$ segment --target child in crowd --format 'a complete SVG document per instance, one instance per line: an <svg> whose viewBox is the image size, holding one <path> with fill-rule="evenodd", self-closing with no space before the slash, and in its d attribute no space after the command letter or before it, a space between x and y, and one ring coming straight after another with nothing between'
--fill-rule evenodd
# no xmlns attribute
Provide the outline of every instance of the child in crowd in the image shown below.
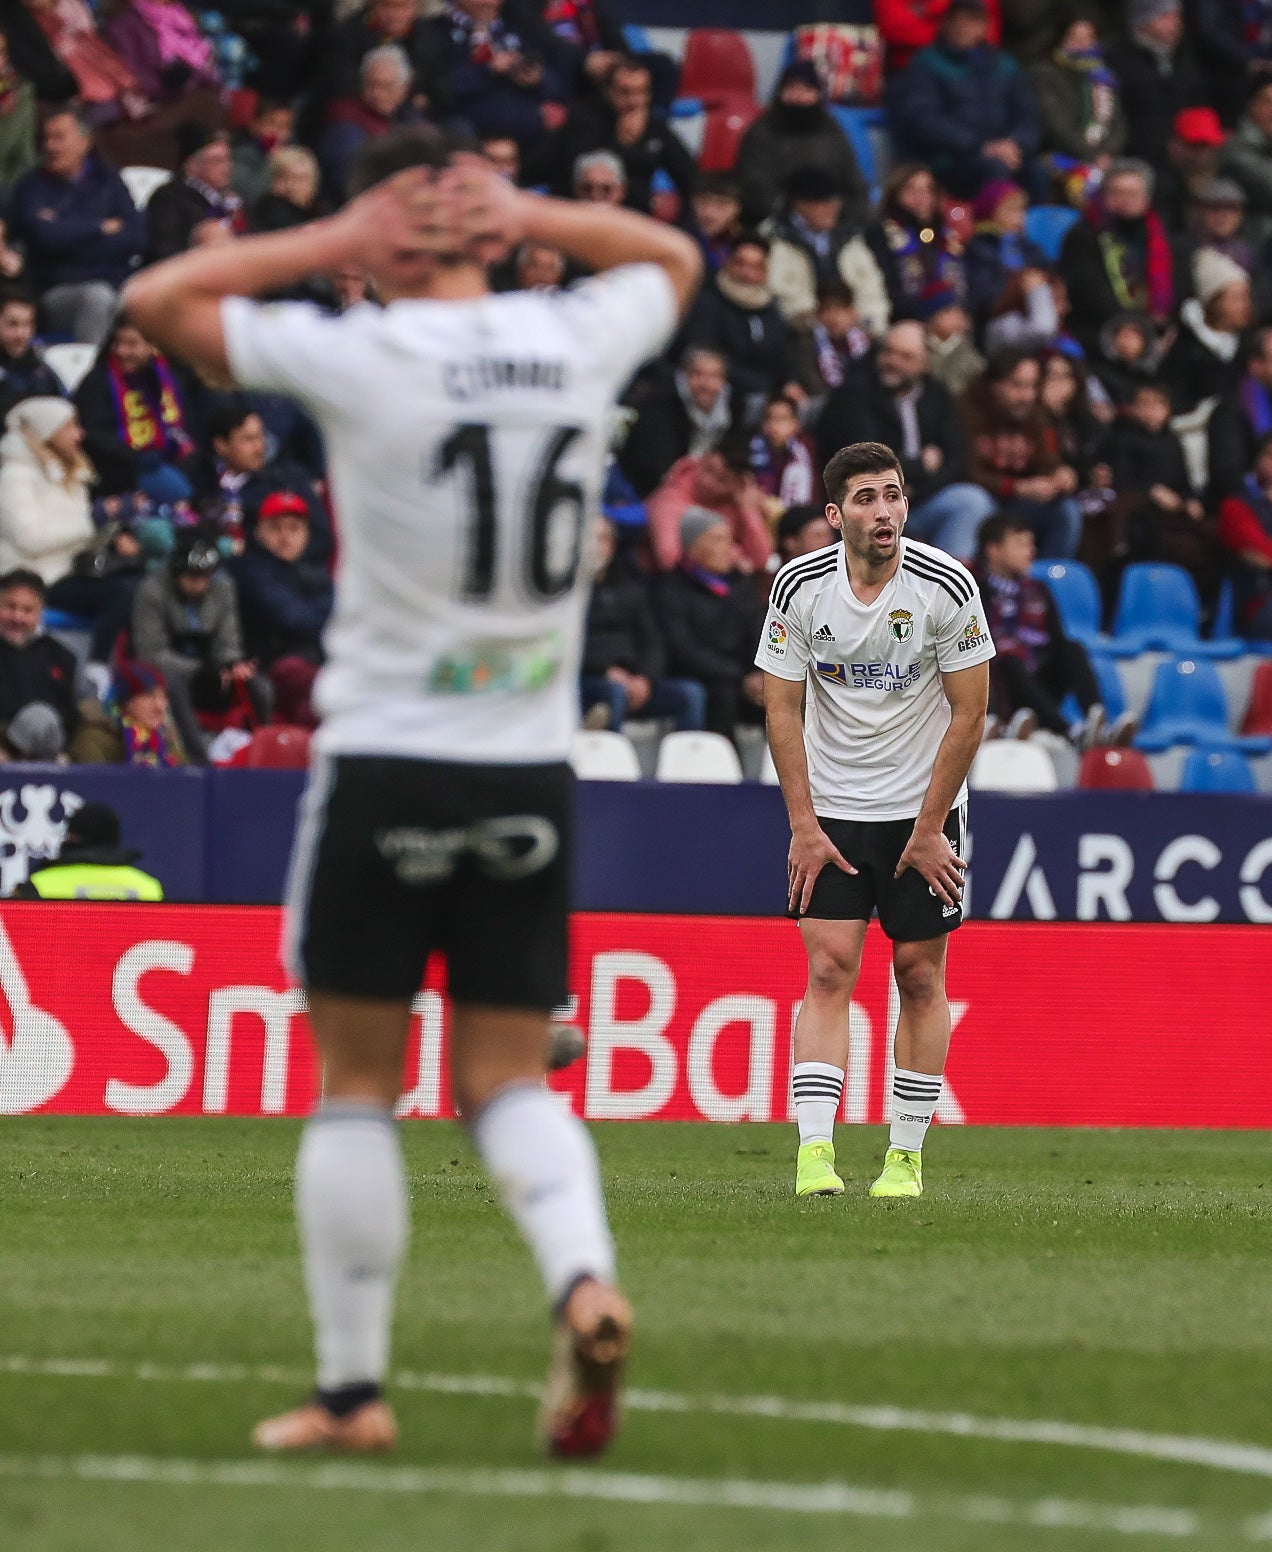
<svg viewBox="0 0 1272 1552"><path fill-rule="evenodd" d="M699 178L691 199L686 228L702 248L708 276L720 268L740 230L741 197L740 186L736 179L725 173L704 173Z"/></svg>
<svg viewBox="0 0 1272 1552"><path fill-rule="evenodd" d="M915 312L925 327L930 373L957 398L984 373L986 360L976 348L972 335L972 321L954 289L939 285L923 296Z"/></svg>
<svg viewBox="0 0 1272 1552"><path fill-rule="evenodd" d="M801 337L802 362L799 376L801 381L811 385L814 399L842 386L869 357L873 348L873 342L861 322L852 288L844 282L832 279L819 287L816 312L810 331Z"/></svg>
<svg viewBox="0 0 1272 1552"><path fill-rule="evenodd" d="M798 413L792 401L784 396L775 396L766 404L759 429L750 442L750 468L761 494L765 517L771 529L775 529L784 512L792 505L805 505L821 499L821 488L811 444L801 433Z"/></svg>
<svg viewBox="0 0 1272 1552"><path fill-rule="evenodd" d="M1137 386L1155 376L1159 361L1160 351L1156 328L1146 313L1124 312L1115 315L1103 327L1100 334L1100 359L1093 364L1094 373L1116 408L1123 408L1129 403Z"/></svg>

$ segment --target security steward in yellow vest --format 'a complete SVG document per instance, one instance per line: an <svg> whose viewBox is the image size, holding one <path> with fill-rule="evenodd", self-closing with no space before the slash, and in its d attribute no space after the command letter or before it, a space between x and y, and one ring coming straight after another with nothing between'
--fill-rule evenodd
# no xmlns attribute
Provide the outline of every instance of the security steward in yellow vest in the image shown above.
<svg viewBox="0 0 1272 1552"><path fill-rule="evenodd" d="M69 820L58 858L33 867L27 881L13 890L14 898L56 900L135 901L158 902L164 899L162 886L157 879L133 865L141 853L120 848L120 822L114 810L104 803L85 803Z"/></svg>

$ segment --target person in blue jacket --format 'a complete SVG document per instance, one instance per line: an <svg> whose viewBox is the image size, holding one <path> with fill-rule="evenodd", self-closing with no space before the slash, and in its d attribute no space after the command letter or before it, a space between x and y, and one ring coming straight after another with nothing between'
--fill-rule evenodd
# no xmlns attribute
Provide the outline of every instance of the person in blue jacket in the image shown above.
<svg viewBox="0 0 1272 1552"><path fill-rule="evenodd" d="M1036 176L1030 164L1039 146L1039 117L1027 78L1010 56L987 43L988 17L984 0L953 0L942 20L937 42L917 54L908 69L896 77L889 92L889 122L901 152L929 163L949 192L970 199L990 179L1007 178L1029 185Z"/></svg>
<svg viewBox="0 0 1272 1552"><path fill-rule="evenodd" d="M118 289L139 262L145 243L145 224L120 177L92 151L91 130L72 106L60 106L51 112L44 123L41 164L20 178L13 188L9 227L11 237L22 244L26 255L26 279L41 294L45 327L53 333L69 333L77 341L99 345L109 330L118 305Z"/></svg>

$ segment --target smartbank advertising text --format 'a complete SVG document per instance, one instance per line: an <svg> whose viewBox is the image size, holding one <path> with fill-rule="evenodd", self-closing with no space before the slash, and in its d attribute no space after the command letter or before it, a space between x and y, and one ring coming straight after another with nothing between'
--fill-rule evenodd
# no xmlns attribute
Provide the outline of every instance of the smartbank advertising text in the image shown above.
<svg viewBox="0 0 1272 1552"><path fill-rule="evenodd" d="M1272 1126L1272 955L1266 928L971 923L952 938L948 983L956 1028L939 1119L947 1123L1244 1127ZM299 1116L311 1109L318 1086L300 992L287 986L277 959L279 912L272 908L6 904L0 908L0 1113ZM588 1032L587 1056L552 1082L587 1119L788 1120L790 1038L803 986L804 960L797 927L774 919L583 914L575 919L570 1017ZM883 1121L897 1006L885 939L872 926L862 978L852 1005L844 1118L851 1122ZM449 1116L445 999L434 988L416 998L401 1114L412 1117Z"/></svg>

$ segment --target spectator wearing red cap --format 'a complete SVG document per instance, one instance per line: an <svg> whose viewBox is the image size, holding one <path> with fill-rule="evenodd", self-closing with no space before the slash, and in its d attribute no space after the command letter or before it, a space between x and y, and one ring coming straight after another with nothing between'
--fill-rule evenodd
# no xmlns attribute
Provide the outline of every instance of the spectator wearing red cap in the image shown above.
<svg viewBox="0 0 1272 1552"><path fill-rule="evenodd" d="M117 665L104 706L84 705L84 721L71 743L70 752L73 762L85 764L123 764L139 768L164 769L187 763L169 714L167 686L163 673L152 664L133 661Z"/></svg>
<svg viewBox="0 0 1272 1552"><path fill-rule="evenodd" d="M1249 236L1258 248L1272 238L1272 79L1261 79L1254 85L1244 112L1223 150L1219 165L1222 172L1236 181L1244 191L1248 202Z"/></svg>
<svg viewBox="0 0 1272 1552"><path fill-rule="evenodd" d="M1227 138L1217 112L1208 106L1182 109L1175 117L1167 144L1167 162L1158 175L1154 199L1155 207L1170 231L1176 234L1184 229L1187 206L1195 191L1214 179L1222 149Z"/></svg>
<svg viewBox="0 0 1272 1552"><path fill-rule="evenodd" d="M266 496L249 534L244 552L233 563L248 656L266 671L275 689L275 715L279 721L310 727L317 725L311 701L313 683L323 659L322 634L332 609L332 582L326 569L307 555L310 533L308 507L301 497L282 490Z"/></svg>

